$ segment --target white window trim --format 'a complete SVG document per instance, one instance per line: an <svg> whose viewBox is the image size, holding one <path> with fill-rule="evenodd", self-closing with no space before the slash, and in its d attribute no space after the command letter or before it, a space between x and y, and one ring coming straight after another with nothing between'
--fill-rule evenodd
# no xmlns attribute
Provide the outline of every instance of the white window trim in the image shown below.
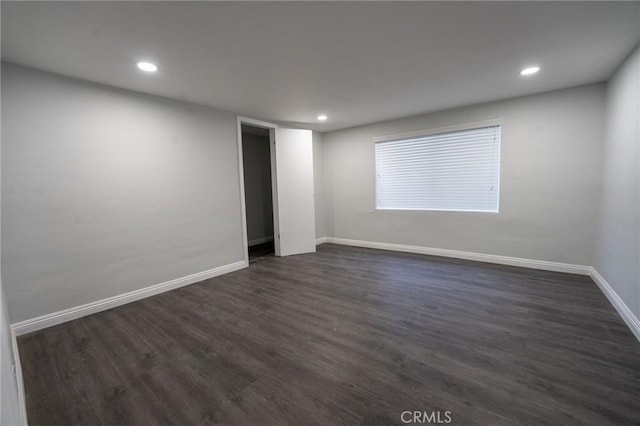
<svg viewBox="0 0 640 426"><path fill-rule="evenodd" d="M381 136L373 137L372 142L372 148L374 148L376 143L413 138L423 136L429 136L444 133L476 129L486 127L501 126L501 133L504 128L504 120L501 118L496 118L474 122L470 122L408 132L397 133ZM374 163L372 179L374 188L372 202L372 211L383 212L430 212L453 213L467 213L496 214L500 214L501 188L498 188L497 210L448 209L436 209L392 208L378 207L376 201L377 182L375 160L375 149L372 149L373 161ZM502 184L501 176L502 164L502 139L499 154L498 181Z"/></svg>

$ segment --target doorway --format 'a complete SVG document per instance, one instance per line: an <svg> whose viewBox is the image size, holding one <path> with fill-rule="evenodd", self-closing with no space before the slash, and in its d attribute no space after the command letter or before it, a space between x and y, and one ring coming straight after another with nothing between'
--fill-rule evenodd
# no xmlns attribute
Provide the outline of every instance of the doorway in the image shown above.
<svg viewBox="0 0 640 426"><path fill-rule="evenodd" d="M257 126L242 122L241 129L245 209L247 240L247 249L249 264L275 255L274 206L272 171L271 138L271 129Z"/></svg>
<svg viewBox="0 0 640 426"><path fill-rule="evenodd" d="M242 230L244 246L244 262L250 264L249 247L252 247L252 260L266 259L270 255L285 256L315 252L315 219L313 169L313 136L311 130L279 128L276 124L238 116L237 121L238 151ZM249 152L255 140L260 153ZM253 164L254 154L261 159L258 163ZM246 156L252 158L245 160L243 150L247 151ZM261 142L256 142L254 137L258 137ZM243 144L243 138L249 142Z"/></svg>

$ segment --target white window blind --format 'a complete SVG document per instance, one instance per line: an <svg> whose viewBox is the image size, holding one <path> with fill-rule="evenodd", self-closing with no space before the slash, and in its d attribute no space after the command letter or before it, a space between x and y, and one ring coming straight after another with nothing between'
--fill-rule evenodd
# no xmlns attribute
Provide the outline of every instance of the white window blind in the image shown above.
<svg viewBox="0 0 640 426"><path fill-rule="evenodd" d="M500 147L501 125L493 125L484 127L379 142L375 142L376 188L376 209L499 212L500 162Z"/></svg>

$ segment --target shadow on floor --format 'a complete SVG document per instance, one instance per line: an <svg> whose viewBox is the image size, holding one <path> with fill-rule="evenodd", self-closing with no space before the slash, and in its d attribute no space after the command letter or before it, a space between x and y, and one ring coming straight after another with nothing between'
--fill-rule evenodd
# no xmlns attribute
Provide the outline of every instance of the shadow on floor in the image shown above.
<svg viewBox="0 0 640 426"><path fill-rule="evenodd" d="M266 257L274 256L274 241L265 243L249 247L248 249L249 255L249 263L252 263L261 260Z"/></svg>

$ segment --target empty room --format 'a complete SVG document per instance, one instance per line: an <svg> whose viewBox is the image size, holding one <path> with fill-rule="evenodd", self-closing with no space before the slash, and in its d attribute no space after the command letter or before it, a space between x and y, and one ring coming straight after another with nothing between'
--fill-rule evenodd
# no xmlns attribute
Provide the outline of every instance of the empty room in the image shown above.
<svg viewBox="0 0 640 426"><path fill-rule="evenodd" d="M191 2L187 1L93 2L1 1L1 130L0 209L1 425L389 425L420 424L497 425L640 425L640 2L394 2Z"/></svg>

